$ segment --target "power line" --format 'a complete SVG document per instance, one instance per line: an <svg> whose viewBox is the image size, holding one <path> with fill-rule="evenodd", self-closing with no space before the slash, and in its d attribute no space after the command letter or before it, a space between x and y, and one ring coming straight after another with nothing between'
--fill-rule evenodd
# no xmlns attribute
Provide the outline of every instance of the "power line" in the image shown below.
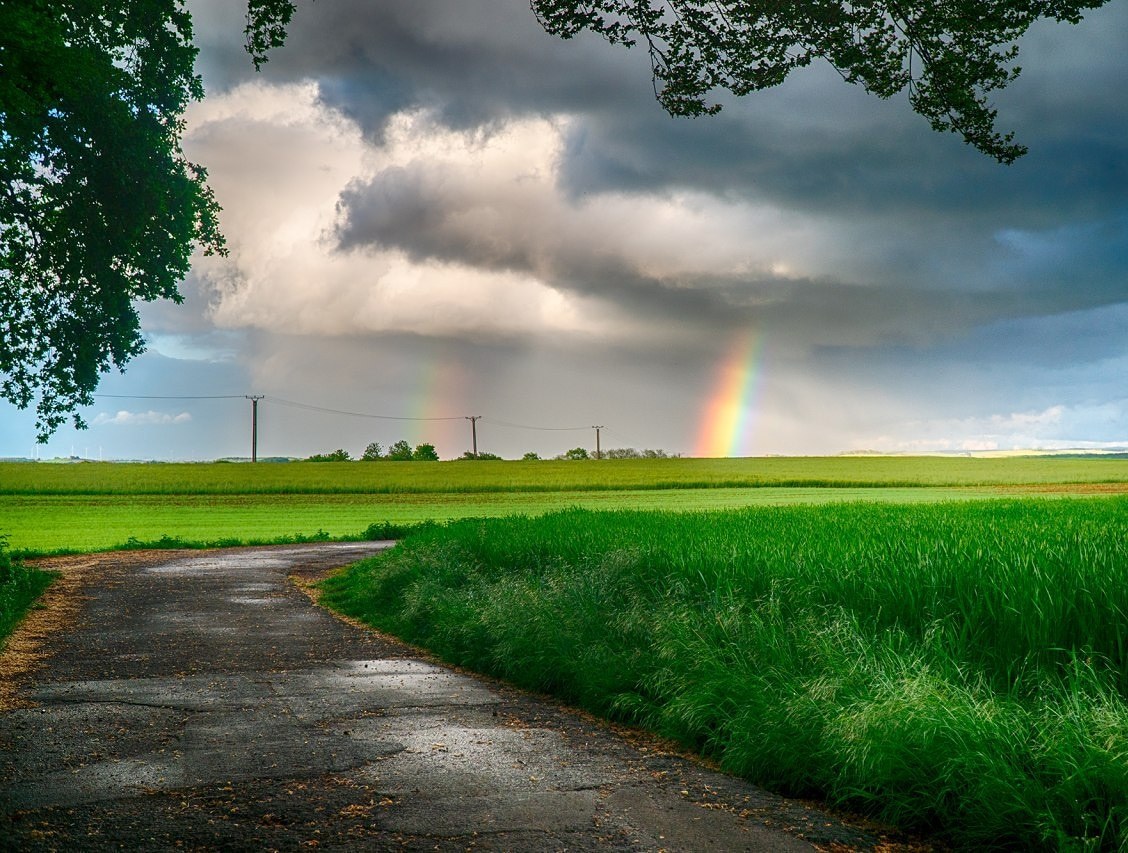
<svg viewBox="0 0 1128 853"><path fill-rule="evenodd" d="M287 407L338 415L374 419L402 421L450 421L464 419L460 416L440 417L419 417L395 416L340 410L287 400L271 396L263 397L267 402Z"/></svg>
<svg viewBox="0 0 1128 853"><path fill-rule="evenodd" d="M634 446L641 446L629 437L617 430L603 425L602 429L611 434L618 437L623 440L629 445Z"/></svg>
<svg viewBox="0 0 1128 853"><path fill-rule="evenodd" d="M95 398L145 400L202 400L251 399L256 409L259 400L285 407L336 415L372 419L411 422L452 421L471 418L460 416L424 417L396 416L336 409L267 395L137 395L93 394ZM474 416L472 420L472 427L476 427L476 421L481 420L501 427L524 430L554 432L571 431L583 431L593 428L589 426L554 427L520 424L490 417Z"/></svg>
<svg viewBox="0 0 1128 853"><path fill-rule="evenodd" d="M201 400L224 399L244 399L248 395L193 395L181 396L159 395L127 395L105 394L95 394L91 396L98 398L119 399L154 400Z"/></svg>
<svg viewBox="0 0 1128 853"><path fill-rule="evenodd" d="M517 424L487 417L482 419L493 424L511 428L541 431L567 431L586 430L591 428L586 426L566 427L548 427Z"/></svg>

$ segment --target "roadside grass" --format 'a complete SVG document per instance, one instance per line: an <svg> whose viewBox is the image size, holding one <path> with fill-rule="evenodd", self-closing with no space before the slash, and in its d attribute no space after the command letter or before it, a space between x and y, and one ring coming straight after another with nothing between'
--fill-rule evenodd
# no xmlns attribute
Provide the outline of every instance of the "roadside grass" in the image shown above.
<svg viewBox="0 0 1128 853"><path fill-rule="evenodd" d="M165 539L188 543L232 545L279 543L322 531L334 539L358 539L371 523L408 526L423 522L518 514L535 515L575 506L596 509L650 509L704 511L766 504L819 503L848 500L929 501L984 497L984 490L927 488L883 489L760 488L756 489L717 489L553 492L302 495L297 494L107 495L0 495L0 522L14 549L26 556L65 552L86 552L120 547L131 539L151 543Z"/></svg>
<svg viewBox="0 0 1128 853"><path fill-rule="evenodd" d="M1128 498L1095 498L1078 502L1033 499L898 505L863 503L758 508L707 513L563 511L542 516L469 520L413 532L396 548L325 580L322 602L458 663L564 699L612 718L649 727L718 759L726 769L789 794L816 795L903 827L936 834L965 849L1128 849Z"/></svg>
<svg viewBox="0 0 1128 853"><path fill-rule="evenodd" d="M46 589L54 579L54 575L25 565L20 561L13 558L7 548L6 539L0 535L0 650L4 647L8 637L33 603Z"/></svg>

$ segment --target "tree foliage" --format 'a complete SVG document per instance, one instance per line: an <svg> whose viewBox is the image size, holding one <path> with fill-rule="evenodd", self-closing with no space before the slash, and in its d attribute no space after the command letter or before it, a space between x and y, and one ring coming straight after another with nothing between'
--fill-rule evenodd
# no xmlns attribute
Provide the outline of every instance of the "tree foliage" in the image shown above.
<svg viewBox="0 0 1128 853"><path fill-rule="evenodd" d="M306 461L313 462L347 462L351 460L350 454L345 449L338 449L322 454L315 454L307 458Z"/></svg>
<svg viewBox="0 0 1128 853"><path fill-rule="evenodd" d="M630 448L614 448L603 451L602 454L604 458L612 460L633 459L659 459L676 458L681 454L670 454L661 449L647 449L639 450L632 447Z"/></svg>
<svg viewBox="0 0 1128 853"><path fill-rule="evenodd" d="M183 113L190 101L202 97L202 84L194 72L191 18L178 0L0 0L0 394L21 409L36 402L38 438L43 442L78 406L89 405L102 373L124 364L145 349L134 301L181 300L177 287L188 271L192 250L222 251L216 203L205 183L206 170L187 160L182 151Z"/></svg>
<svg viewBox="0 0 1128 853"><path fill-rule="evenodd" d="M1018 76L1016 40L1042 17L1076 24L1084 11L1104 5L1108 0L924 0L803 0L794 3L777 0L530 0L533 10L547 31L568 39L587 29L614 43L622 46L644 45L649 55L658 99L670 114L689 116L716 113L721 107L709 99L720 88L742 95L779 85L795 69L824 59L849 83L858 84L883 99L907 90L912 108L927 119L935 130L959 133L970 145L1004 163L1012 162L1027 150L1013 141L1013 133L1001 133L994 127L997 113L989 97Z"/></svg>
<svg viewBox="0 0 1128 853"><path fill-rule="evenodd" d="M413 450L407 440L399 440L392 444L385 453L381 445L377 442L370 443L366 448L361 457L361 461L441 461L434 445L430 443L419 443Z"/></svg>
<svg viewBox="0 0 1128 853"><path fill-rule="evenodd" d="M439 457L436 449L434 445L429 443L421 443L414 448L411 457L413 461L439 461Z"/></svg>
<svg viewBox="0 0 1128 853"><path fill-rule="evenodd" d="M409 443L402 439L395 442L390 446L386 455L384 458L390 461L412 461L413 457L413 452Z"/></svg>
<svg viewBox="0 0 1128 853"><path fill-rule="evenodd" d="M482 451L477 453L468 450L464 452L460 459L464 460L487 461L499 461L503 459L500 455Z"/></svg>

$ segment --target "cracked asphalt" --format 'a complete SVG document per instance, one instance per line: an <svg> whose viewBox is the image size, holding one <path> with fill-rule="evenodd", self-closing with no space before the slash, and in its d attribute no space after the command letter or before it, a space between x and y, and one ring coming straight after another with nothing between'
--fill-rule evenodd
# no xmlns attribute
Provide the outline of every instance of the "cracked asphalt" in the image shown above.
<svg viewBox="0 0 1128 853"><path fill-rule="evenodd" d="M8 708L0 713L0 848L7 850L513 850L597 850L768 851L894 849L897 841L806 803L784 799L714 770L641 733L619 730L549 700L436 664L414 648L338 620L312 603L293 578L310 578L371 553L391 543L318 543L209 552L121 553L86 557L81 582L69 586L82 603L61 628L42 633L34 665L10 676ZM53 564L64 573L78 564L63 558Z"/></svg>

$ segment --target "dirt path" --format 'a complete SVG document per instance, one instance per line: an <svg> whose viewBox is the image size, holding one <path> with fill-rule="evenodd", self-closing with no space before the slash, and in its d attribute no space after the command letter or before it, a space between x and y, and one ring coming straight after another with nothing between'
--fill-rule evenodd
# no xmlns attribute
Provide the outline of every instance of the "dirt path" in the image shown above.
<svg viewBox="0 0 1128 853"><path fill-rule="evenodd" d="M345 624L316 607L287 576L308 575L344 564L382 547L378 542L208 551L123 554L57 561L70 578L65 597L79 608L42 610L5 654L0 671L10 688L0 719L0 848L19 850L319 849L504 850L743 850L864 849L882 846L881 838L800 803L784 800L674 754L652 739L620 732L542 699L433 664L409 647Z"/></svg>

